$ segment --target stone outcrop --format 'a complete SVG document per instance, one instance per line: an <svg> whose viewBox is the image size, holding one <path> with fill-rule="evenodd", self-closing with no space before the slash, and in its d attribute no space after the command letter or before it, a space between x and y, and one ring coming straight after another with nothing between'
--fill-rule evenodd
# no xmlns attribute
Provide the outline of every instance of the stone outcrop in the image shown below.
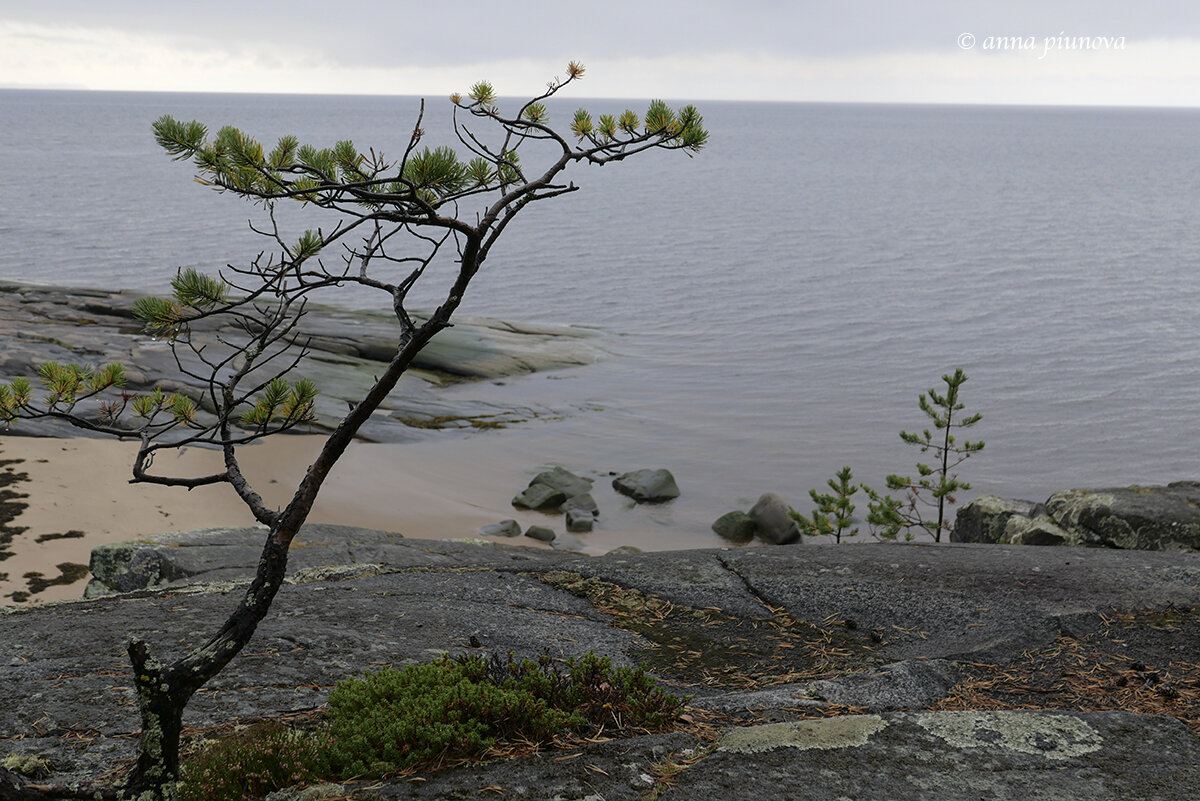
<svg viewBox="0 0 1200 801"><path fill-rule="evenodd" d="M1028 668L1031 648L1051 660L1069 640L1087 645L1071 654L1101 661L1083 666L1112 703L1111 686L1162 681L1170 670L1180 693L1191 692L1189 666L1200 662L1200 554L1083 549L1078 551L990 546L875 544L620 554L602 557L493 545L408 540L386 532L307 526L294 547L290 576L251 645L188 706L188 732L208 737L212 728L319 708L336 682L370 667L425 661L443 652L568 657L594 650L617 665L647 664L657 679L688 695L704 727L556 751L347 786L345 794L414 799L490 797L498 786L517 799L639 798L657 791L686 798L767 797L786 799L1026 799L1183 801L1200 782L1200 735L1166 714L1083 711L1054 689L1065 674L1055 670L1037 695L1008 700L1063 708L1002 711L963 704ZM162 652L206 634L227 614L256 563L262 528L172 535L109 550L107 582L130 587L148 574L135 566L155 564L171 583L107 598L0 611L0 665L8 691L0 708L0 759L6 765L36 765L42 784L78 781L119 766L132 755L137 722L124 643L130 635L146 639Z"/></svg>
<svg viewBox="0 0 1200 801"><path fill-rule="evenodd" d="M984 495L961 506L957 512L955 525L950 538L952 542L975 543L998 543L1007 542L1005 529L1009 520L1015 517L1022 518L1033 518L1039 505L1030 501L1003 498L993 495Z"/></svg>
<svg viewBox="0 0 1200 801"><path fill-rule="evenodd" d="M594 329L536 324L517 325L494 319L460 317L421 351L399 387L358 435L367 441L400 441L420 438L425 430L499 428L541 416L569 414L570 409L507 405L457 396L451 401L439 395L442 385L471 379L492 378L593 363L606 354ZM131 312L139 293L101 289L53 287L0 280L0 339L6 343L0 357L0 381L36 376L36 365L46 361L125 364L129 390L144 391L156 387L185 393L200 402L199 421L211 421L211 407L206 409L207 385L180 372L168 342L145 335ZM332 429L345 414L348 402L359 400L394 353L397 334L395 319L385 314L344 310L311 304L299 330L310 351L302 373L318 385L316 429ZM213 353L223 349L216 339L234 343L245 341L243 331L205 320L193 327L193 341ZM21 433L51 436L69 429L65 424L49 421L21 421ZM185 348L179 350L185 367L203 376L203 365Z"/></svg>
<svg viewBox="0 0 1200 801"><path fill-rule="evenodd" d="M1137 486L1103 489L1078 489L1053 493L1044 504L986 496L974 500L960 507L950 541L1037 545L1076 545L1141 550L1200 551L1200 482L1182 481L1163 486Z"/></svg>

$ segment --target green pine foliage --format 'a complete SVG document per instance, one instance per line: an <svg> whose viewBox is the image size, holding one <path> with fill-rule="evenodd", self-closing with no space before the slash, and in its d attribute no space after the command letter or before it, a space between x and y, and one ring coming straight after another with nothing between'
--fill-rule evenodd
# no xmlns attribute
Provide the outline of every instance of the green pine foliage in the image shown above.
<svg viewBox="0 0 1200 801"><path fill-rule="evenodd" d="M960 388L969 378L960 367L954 373L941 376L946 390L940 393L936 387L919 396L919 408L933 422L934 430L926 429L919 434L900 431L902 440L919 448L921 453L932 453L932 464L917 462L917 478L894 474L886 477L888 490L903 492L903 501L878 497L872 503L869 522L877 526L885 538L895 538L901 530L910 534L915 530L925 530L939 543L942 532L951 528L947 519L947 507L955 503L954 493L970 489L971 485L957 477L956 468L986 446L983 441L959 440L953 431L971 428L981 421L982 414L964 414L965 406L960 399ZM936 519L931 513L936 508Z"/></svg>
<svg viewBox="0 0 1200 801"><path fill-rule="evenodd" d="M832 494L817 493L817 490L810 490L809 494L816 506L810 516L806 516L793 509L789 509L789 514L798 524L802 533L811 536L832 535L839 544L842 536L855 536L859 530L854 524L856 520L853 515L856 507L850 498L857 493L859 487L854 485L852 472L850 466L845 466L826 482Z"/></svg>
<svg viewBox="0 0 1200 801"><path fill-rule="evenodd" d="M668 140L667 149L681 149L692 152L699 151L707 144L708 132L703 126L703 118L694 106L688 105L676 112L662 100L652 100L643 120L632 110L627 109L618 116L603 114L594 122L591 113L581 107L575 112L571 125L571 131L579 141L587 141L594 145L604 145L633 139L645 133L665 135Z"/></svg>
<svg viewBox="0 0 1200 801"><path fill-rule="evenodd" d="M313 409L316 396L318 392L312 381L303 378L291 383L282 378L276 378L268 382L251 408L242 415L241 422L245 425L255 427L263 427L273 422L280 422L290 425L313 420Z"/></svg>

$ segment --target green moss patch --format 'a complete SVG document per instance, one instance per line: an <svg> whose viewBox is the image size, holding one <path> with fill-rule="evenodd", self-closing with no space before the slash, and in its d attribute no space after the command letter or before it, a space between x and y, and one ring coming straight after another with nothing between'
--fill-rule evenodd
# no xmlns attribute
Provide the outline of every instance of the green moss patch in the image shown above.
<svg viewBox="0 0 1200 801"><path fill-rule="evenodd" d="M780 684L824 678L860 671L880 661L873 651L870 638L832 618L816 623L800 620L782 610L773 610L768 618L740 618L715 608L697 609L673 603L653 595L605 581L563 571L554 571L537 575L540 581L588 600L599 611L613 615L613 625L644 637L650 644L635 656L655 675L680 686L705 686L753 689Z"/></svg>

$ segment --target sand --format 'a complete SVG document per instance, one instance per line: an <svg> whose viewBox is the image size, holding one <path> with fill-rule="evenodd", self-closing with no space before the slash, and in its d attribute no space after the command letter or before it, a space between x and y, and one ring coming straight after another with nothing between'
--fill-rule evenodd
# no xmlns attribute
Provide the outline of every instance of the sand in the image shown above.
<svg viewBox="0 0 1200 801"><path fill-rule="evenodd" d="M27 574L36 573L49 580L61 575L60 564L86 565L92 547L158 533L219 526L256 524L237 496L226 484L191 489L129 483L136 443L90 438L49 439L3 435L0 439L0 459L21 459L11 469L28 474L28 480L9 487L27 494L27 507L9 525L28 527L8 546L13 555L0 563L0 604L12 603L29 590ZM336 466L310 516L309 520L397 531L409 537L437 539L478 536L480 527L507 518L517 519L524 528L537 523L563 531L562 516L517 510L509 502L540 466L516 462L496 437L468 438L394 445L355 443ZM629 543L647 551L720 545L720 540L693 522L679 528L664 524L663 512L634 509L598 479L595 493L603 511L599 529L583 536L589 553L598 554ZM315 436L279 436L239 451L243 471L271 507L284 505L325 439ZM154 467L158 474L203 475L222 469L218 451L192 448L160 455ZM29 598L29 602L81 597L86 574L69 583L49 587ZM545 548L532 539L522 537L504 542Z"/></svg>

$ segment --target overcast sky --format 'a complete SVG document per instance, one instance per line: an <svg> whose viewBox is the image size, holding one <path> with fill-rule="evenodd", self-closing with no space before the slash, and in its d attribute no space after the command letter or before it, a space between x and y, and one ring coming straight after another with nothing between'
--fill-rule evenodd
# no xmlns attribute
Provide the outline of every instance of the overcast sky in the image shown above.
<svg viewBox="0 0 1200 801"><path fill-rule="evenodd" d="M488 77L502 94L530 95L574 58L587 65L586 83L575 91L579 97L776 100L1200 106L1200 0L995 0L729 0L605 0L513 0L506 2L375 0L207 0L191 4L124 0L4 0L0 5L0 87L187 91L437 95L465 89L476 80Z"/></svg>

